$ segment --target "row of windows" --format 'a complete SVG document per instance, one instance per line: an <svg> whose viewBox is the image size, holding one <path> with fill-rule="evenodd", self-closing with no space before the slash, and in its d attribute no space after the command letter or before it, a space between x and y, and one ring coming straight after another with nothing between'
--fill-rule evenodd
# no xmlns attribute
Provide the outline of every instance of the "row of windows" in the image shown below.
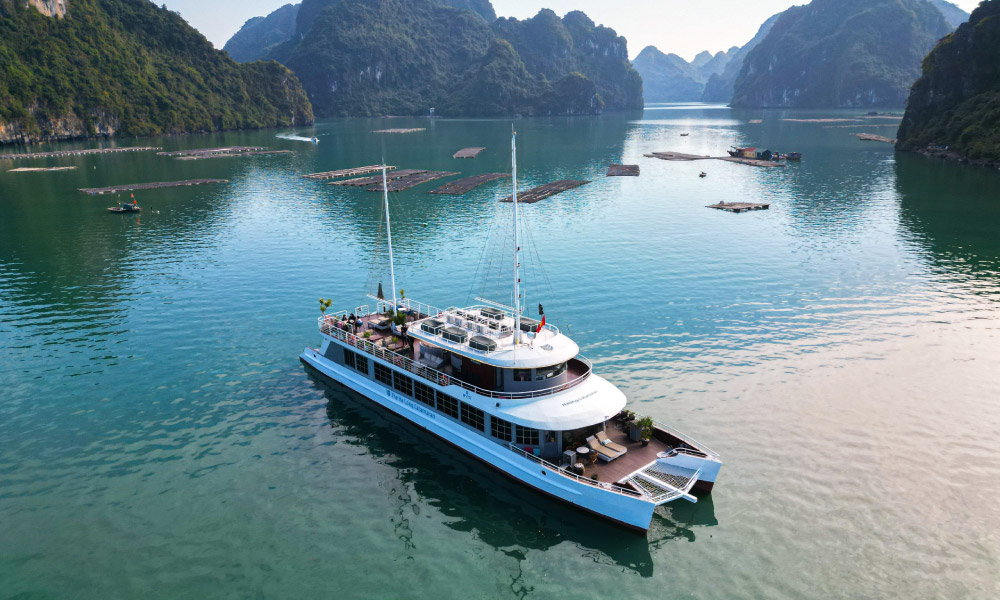
<svg viewBox="0 0 1000 600"><path fill-rule="evenodd" d="M344 349L344 361L346 365L354 369L367 375L368 371L368 360L367 358L349 350Z"/></svg>
<svg viewBox="0 0 1000 600"><path fill-rule="evenodd" d="M560 364L542 368L534 369L534 381L542 381L556 377L566 372L567 368L567 363L560 363ZM531 369L513 369L513 379L517 382L526 382L531 381L533 377Z"/></svg>
<svg viewBox="0 0 1000 600"><path fill-rule="evenodd" d="M467 404L463 403L461 405L461 421L481 431L485 431L485 422L484 411Z"/></svg>
<svg viewBox="0 0 1000 600"><path fill-rule="evenodd" d="M485 433L485 415L484 411L459 401L403 374L397 372L375 361L374 366L374 375L376 380L408 396L413 397L420 402ZM507 442L514 441L521 445L538 446L540 438L539 430L514 425L508 421L491 416L490 420L492 437ZM368 359L354 352L344 349L345 365L368 374Z"/></svg>
<svg viewBox="0 0 1000 600"><path fill-rule="evenodd" d="M374 368L375 380L388 386L392 386L392 369L377 362L374 364L375 370Z"/></svg>

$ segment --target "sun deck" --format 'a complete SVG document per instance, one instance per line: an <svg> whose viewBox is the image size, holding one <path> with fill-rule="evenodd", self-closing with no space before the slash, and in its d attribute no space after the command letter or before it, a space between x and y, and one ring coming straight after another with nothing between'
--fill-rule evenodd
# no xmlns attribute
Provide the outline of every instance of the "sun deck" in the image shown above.
<svg viewBox="0 0 1000 600"><path fill-rule="evenodd" d="M640 442L630 441L627 431L623 430L621 425L613 422L607 422L605 432L611 441L626 447L626 453L610 462L606 463L599 459L595 463L584 462L584 477L612 483L621 482L636 471L657 460L659 453L664 453L671 449L666 442L653 438L646 447Z"/></svg>

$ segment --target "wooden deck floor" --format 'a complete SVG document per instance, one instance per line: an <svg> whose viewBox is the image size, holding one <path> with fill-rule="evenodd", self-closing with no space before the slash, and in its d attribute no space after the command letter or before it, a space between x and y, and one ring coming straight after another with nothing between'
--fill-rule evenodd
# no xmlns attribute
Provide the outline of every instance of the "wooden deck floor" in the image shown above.
<svg viewBox="0 0 1000 600"><path fill-rule="evenodd" d="M599 459L595 464L585 464L585 476L592 478L596 474L601 482L617 482L657 459L657 453L668 450L666 444L653 438L648 445L643 447L641 443L629 440L627 432L616 428L613 422L607 422L606 427L606 433L611 440L628 448L626 454L606 464Z"/></svg>
<svg viewBox="0 0 1000 600"><path fill-rule="evenodd" d="M583 180L560 180L536 187L518 194L518 204L528 204L537 202L564 191L578 187L589 183L589 181ZM500 201L503 202L512 202L512 197L508 197Z"/></svg>
<svg viewBox="0 0 1000 600"><path fill-rule="evenodd" d="M488 182L507 177L508 173L488 173L468 177L447 183L440 187L427 192L433 194L441 194L460 195L468 192L475 188Z"/></svg>

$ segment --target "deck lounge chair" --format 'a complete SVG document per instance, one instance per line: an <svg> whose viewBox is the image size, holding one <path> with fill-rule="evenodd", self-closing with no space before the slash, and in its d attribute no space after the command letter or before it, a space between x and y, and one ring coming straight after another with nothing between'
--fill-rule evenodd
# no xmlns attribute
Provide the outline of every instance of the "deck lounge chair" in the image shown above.
<svg viewBox="0 0 1000 600"><path fill-rule="evenodd" d="M627 451L627 447L612 441L608 437L605 432L601 431L596 434L596 437L599 443L603 445L604 447L624 455Z"/></svg>
<svg viewBox="0 0 1000 600"><path fill-rule="evenodd" d="M597 457L605 462L610 462L623 454L610 449L600 444L594 436L592 436L587 438L587 443L592 452L596 453Z"/></svg>

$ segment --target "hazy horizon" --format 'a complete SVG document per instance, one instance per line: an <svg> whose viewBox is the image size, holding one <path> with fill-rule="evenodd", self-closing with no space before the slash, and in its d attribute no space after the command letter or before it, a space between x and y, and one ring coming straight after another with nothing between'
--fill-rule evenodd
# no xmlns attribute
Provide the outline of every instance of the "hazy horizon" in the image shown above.
<svg viewBox="0 0 1000 600"><path fill-rule="evenodd" d="M492 0L498 17L530 18L543 8L550 8L561 16L573 10L581 10L597 23L614 29L628 40L629 55L632 59L645 47L651 45L666 53L675 53L690 61L697 53L706 50L713 53L747 43L767 18L792 6L809 3L784 0L760 0L750 3L740 0L708 0L695 4L680 0L664 0L657 4L633 3L616 4L591 0L551 0L541 4L524 0ZM167 7L178 12L220 50L248 19L268 14L289 1L285 0L216 0L209 5L200 0L161 0ZM969 13L979 4L979 0L955 0L952 2Z"/></svg>

